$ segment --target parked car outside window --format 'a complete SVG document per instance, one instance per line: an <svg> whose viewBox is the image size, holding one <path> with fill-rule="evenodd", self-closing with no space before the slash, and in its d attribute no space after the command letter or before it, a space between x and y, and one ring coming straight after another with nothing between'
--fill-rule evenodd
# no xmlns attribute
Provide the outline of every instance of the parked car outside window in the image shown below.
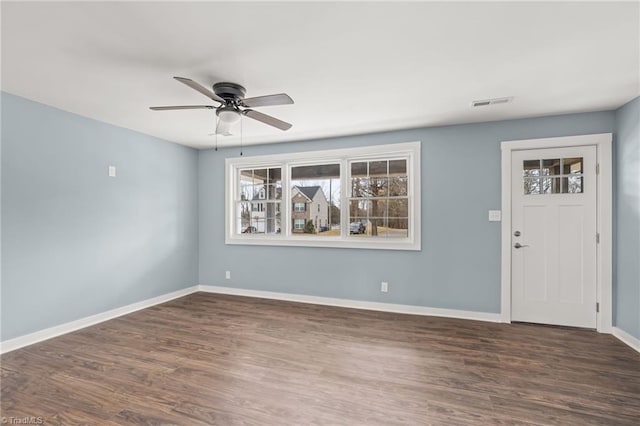
<svg viewBox="0 0 640 426"><path fill-rule="evenodd" d="M361 222L352 222L349 228L350 234L361 234L365 233L366 229L366 226Z"/></svg>

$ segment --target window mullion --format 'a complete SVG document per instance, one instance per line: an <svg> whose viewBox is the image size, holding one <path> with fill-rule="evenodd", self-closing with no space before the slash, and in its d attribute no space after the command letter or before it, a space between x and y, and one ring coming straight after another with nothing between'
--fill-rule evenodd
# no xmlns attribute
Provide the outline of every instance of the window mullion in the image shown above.
<svg viewBox="0 0 640 426"><path fill-rule="evenodd" d="M282 229L281 234L288 238L292 236L294 224L292 219L293 205L291 198L291 166L289 162L286 162L282 164L283 170L283 188L282 201L284 204L284 218L281 224Z"/></svg>
<svg viewBox="0 0 640 426"><path fill-rule="evenodd" d="M341 186L340 199L340 235L342 240L347 240L349 233L349 198L351 195L351 174L348 159L342 159L340 163L341 168L340 173Z"/></svg>

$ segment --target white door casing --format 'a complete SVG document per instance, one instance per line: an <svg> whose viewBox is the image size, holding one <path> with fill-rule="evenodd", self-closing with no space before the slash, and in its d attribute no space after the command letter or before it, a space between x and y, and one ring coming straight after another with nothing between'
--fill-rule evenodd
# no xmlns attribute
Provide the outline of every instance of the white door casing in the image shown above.
<svg viewBox="0 0 640 426"><path fill-rule="evenodd" d="M512 151L512 209L511 213L512 257L512 311L511 320L518 321L591 328L596 328L596 146L570 147Z"/></svg>
<svg viewBox="0 0 640 426"><path fill-rule="evenodd" d="M502 141L502 209L501 244L502 248L501 299L501 316L503 323L518 319L512 316L512 257L515 243L512 224L512 188L513 184L512 155L515 151L583 146L594 146L599 172L596 177L596 232L599 236L599 241L596 245L595 266L596 302L599 306L599 311L596 315L596 327L599 332L612 333L612 327L612 158L611 153L612 133L511 141ZM520 244L526 245L525 241L521 239ZM526 250L530 247L519 249Z"/></svg>

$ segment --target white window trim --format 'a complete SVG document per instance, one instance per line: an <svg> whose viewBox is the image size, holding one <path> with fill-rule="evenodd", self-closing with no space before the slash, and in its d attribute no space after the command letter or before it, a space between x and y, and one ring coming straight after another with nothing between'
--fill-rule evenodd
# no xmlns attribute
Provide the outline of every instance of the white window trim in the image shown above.
<svg viewBox="0 0 640 426"><path fill-rule="evenodd" d="M287 246L327 247L402 250L421 250L421 142L402 143L320 151L304 152L285 154L227 158L225 163L225 244ZM350 236L348 227L347 188L349 187L347 165L350 160L363 159L382 159L392 157L407 157L407 173L409 180L408 190L409 198L409 236L405 238L376 238L366 239ZM294 235L289 226L292 208L291 197L283 196L290 193L290 178L291 168L296 166L337 162L341 168L341 235L336 237L326 237ZM235 202L234 191L238 184L238 169L282 167L282 194L281 207L282 217L280 234L270 235L251 235L236 233L235 226Z"/></svg>
<svg viewBox="0 0 640 426"><path fill-rule="evenodd" d="M612 169L612 133L525 140L507 141L501 142L502 158L502 223L501 230L502 234L501 277L501 316L503 322L511 322L511 201L511 163L512 151L531 149L578 146L596 146L599 171L597 178L597 232L600 236L600 242L597 246L597 302L600 306L600 310L596 315L596 327L598 332L611 334L613 313L612 308L612 190L613 186Z"/></svg>

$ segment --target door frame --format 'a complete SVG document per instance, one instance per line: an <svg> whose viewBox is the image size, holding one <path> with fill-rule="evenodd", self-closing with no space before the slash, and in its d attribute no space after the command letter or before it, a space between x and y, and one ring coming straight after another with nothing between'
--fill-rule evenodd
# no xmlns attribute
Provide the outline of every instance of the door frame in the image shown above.
<svg viewBox="0 0 640 426"><path fill-rule="evenodd" d="M599 170L596 176L596 230L600 238L596 248L596 301L599 305L599 311L596 315L596 328L599 333L612 333L612 194L613 190L612 181L612 133L607 133L586 135L520 140L502 141L501 146L502 214L501 233L501 321L511 323L511 277L512 273L511 226L512 205L511 194L512 152L522 150L584 146L596 146L596 162Z"/></svg>

